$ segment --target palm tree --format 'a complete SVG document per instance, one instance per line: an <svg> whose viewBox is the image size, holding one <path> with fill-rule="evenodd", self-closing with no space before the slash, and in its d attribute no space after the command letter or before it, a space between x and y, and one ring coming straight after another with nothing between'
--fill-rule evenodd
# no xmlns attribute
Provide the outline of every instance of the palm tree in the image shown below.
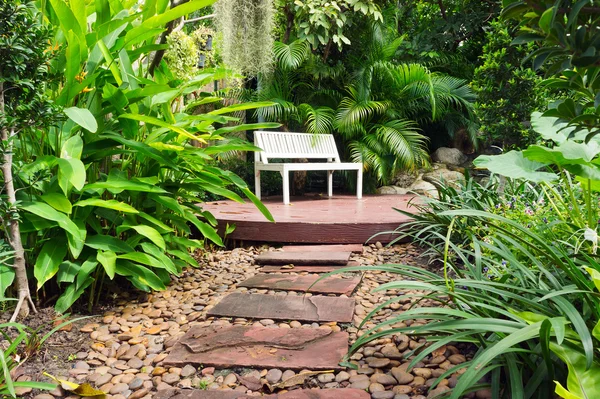
<svg viewBox="0 0 600 399"><path fill-rule="evenodd" d="M299 39L289 44L275 43L277 69L270 78L263 81L257 95L259 100L274 101L276 105L257 111L259 116L267 120L283 123L289 128L298 128L315 133L338 133L347 148L347 156L357 162L363 162L366 171L371 173L380 184L387 184L398 171L414 169L428 164L427 146L428 138L422 131L422 127L432 124L441 124L450 135L459 129L467 128L474 141L476 131L473 113L474 95L464 80L439 73L432 73L424 66L417 64L398 64L393 60L403 39L395 37L390 39L376 24L360 46L360 53L355 57L347 57L349 67L333 66L323 63L319 57L311 53L309 44Z"/></svg>

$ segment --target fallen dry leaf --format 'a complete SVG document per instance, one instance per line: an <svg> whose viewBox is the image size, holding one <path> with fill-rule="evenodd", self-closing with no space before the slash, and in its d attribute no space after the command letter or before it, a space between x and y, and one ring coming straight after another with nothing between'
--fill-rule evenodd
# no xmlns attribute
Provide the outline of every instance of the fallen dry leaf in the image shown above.
<svg viewBox="0 0 600 399"><path fill-rule="evenodd" d="M106 393L93 387L89 383L78 384L65 380L60 379L53 376L45 372L44 371L43 375L47 376L60 384L64 390L72 392L77 395L85 397L98 397L98 399L105 397Z"/></svg>

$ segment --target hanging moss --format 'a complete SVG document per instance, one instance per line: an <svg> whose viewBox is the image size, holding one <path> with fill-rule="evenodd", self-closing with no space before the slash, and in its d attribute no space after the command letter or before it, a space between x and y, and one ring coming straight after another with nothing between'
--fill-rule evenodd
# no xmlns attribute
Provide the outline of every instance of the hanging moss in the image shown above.
<svg viewBox="0 0 600 399"><path fill-rule="evenodd" d="M215 22L221 41L219 48L221 55L226 66L240 72L248 77L253 77L261 73L269 73L273 67L273 19L275 12L272 0L219 0L214 4Z"/></svg>

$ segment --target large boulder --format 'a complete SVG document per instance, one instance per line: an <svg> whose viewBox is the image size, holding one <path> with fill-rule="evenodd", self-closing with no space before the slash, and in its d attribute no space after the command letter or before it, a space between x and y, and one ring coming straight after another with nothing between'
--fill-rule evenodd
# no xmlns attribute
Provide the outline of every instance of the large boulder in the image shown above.
<svg viewBox="0 0 600 399"><path fill-rule="evenodd" d="M436 150L432 155L432 161L442 163L448 165L454 165L458 166L463 164L469 159L459 150L454 148L442 147Z"/></svg>
<svg viewBox="0 0 600 399"><path fill-rule="evenodd" d="M459 172L445 169L439 169L434 171L425 173L421 179L432 184L439 188L444 185L453 187L458 189L462 187L466 181L464 174Z"/></svg>
<svg viewBox="0 0 600 399"><path fill-rule="evenodd" d="M419 179L412 184L409 190L415 193L433 198L439 198L439 194L436 186L431 183Z"/></svg>
<svg viewBox="0 0 600 399"><path fill-rule="evenodd" d="M376 193L380 195L402 195L406 194L409 190L404 188L393 186L382 186L377 189Z"/></svg>

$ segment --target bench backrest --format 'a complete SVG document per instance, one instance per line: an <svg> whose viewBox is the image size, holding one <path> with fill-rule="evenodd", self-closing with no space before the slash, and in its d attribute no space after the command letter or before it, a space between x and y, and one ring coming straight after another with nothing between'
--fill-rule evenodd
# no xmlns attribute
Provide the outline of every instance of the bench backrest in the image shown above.
<svg viewBox="0 0 600 399"><path fill-rule="evenodd" d="M259 153L255 153L255 161L267 164L270 158L293 159L299 158L320 159L327 159L334 162L341 162L340 158L333 135L328 134L295 133L289 132L254 131L254 144L263 150Z"/></svg>

